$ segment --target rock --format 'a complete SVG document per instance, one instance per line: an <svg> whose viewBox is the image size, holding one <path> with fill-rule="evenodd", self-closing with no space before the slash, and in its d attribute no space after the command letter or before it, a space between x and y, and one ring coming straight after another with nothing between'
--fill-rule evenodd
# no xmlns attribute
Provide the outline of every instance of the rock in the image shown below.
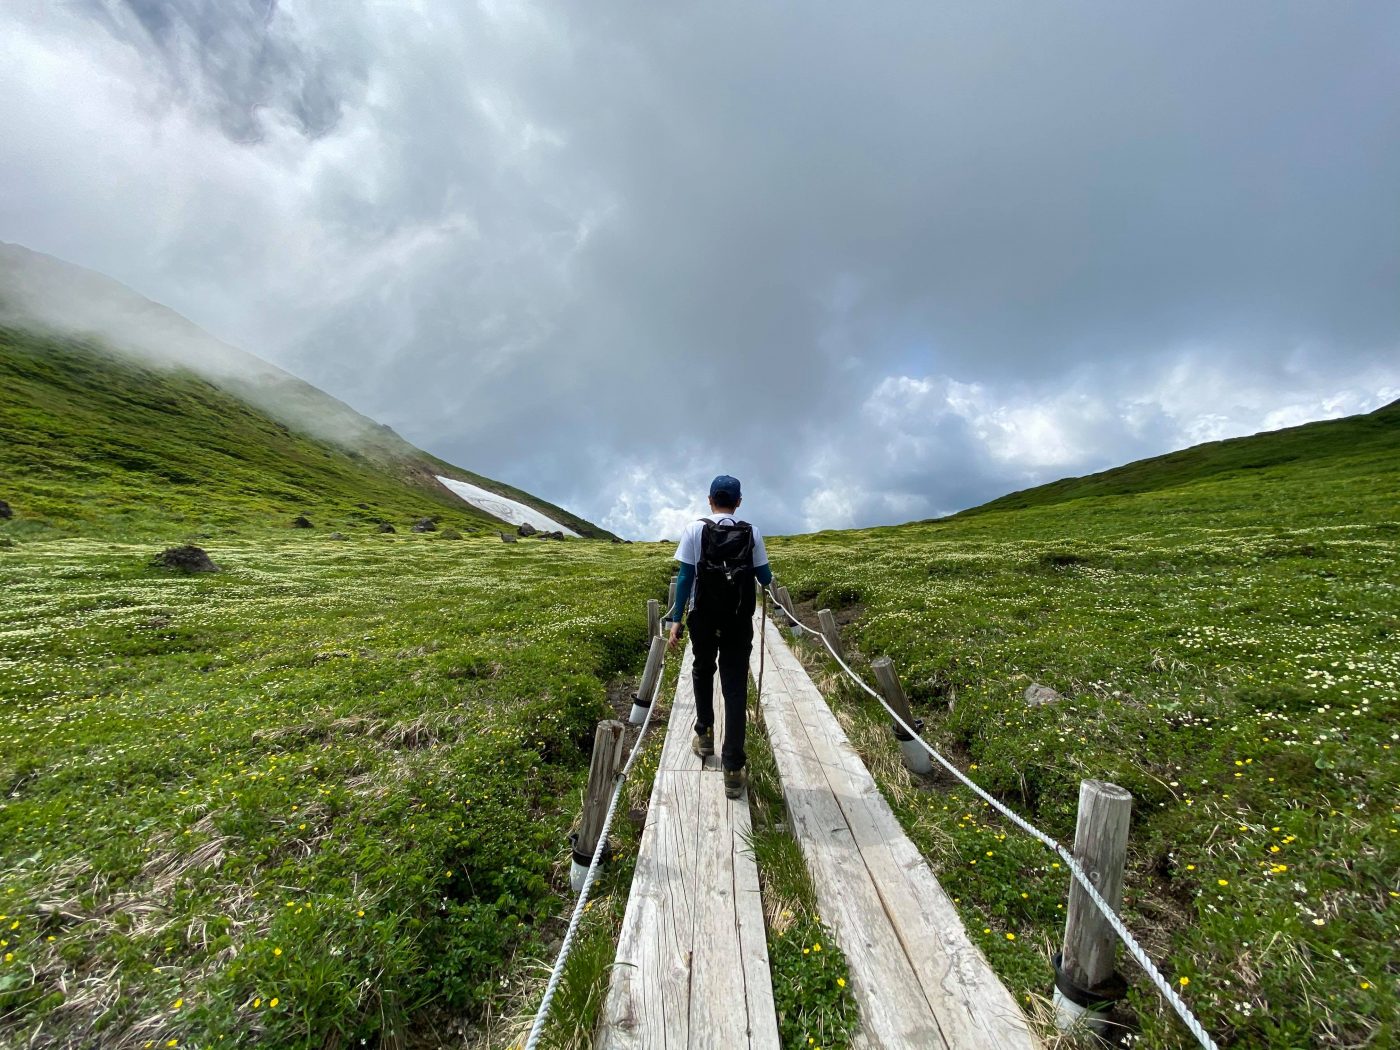
<svg viewBox="0 0 1400 1050"><path fill-rule="evenodd" d="M217 572L221 570L203 549L192 545L186 545L166 549L153 558L152 563L154 567L170 569L187 573L206 572Z"/></svg>
<svg viewBox="0 0 1400 1050"><path fill-rule="evenodd" d="M0 520L9 520L13 518L14 514L13 510L9 504L5 500L0 500Z"/></svg>
<svg viewBox="0 0 1400 1050"><path fill-rule="evenodd" d="M500 536L502 542L509 543L517 543L519 539L515 536L501 531Z"/></svg>
<svg viewBox="0 0 1400 1050"><path fill-rule="evenodd" d="M311 521L303 515L300 515L292 521L292 528L303 529L309 529L314 527Z"/></svg>
<svg viewBox="0 0 1400 1050"><path fill-rule="evenodd" d="M424 533L436 531L437 527L436 523L433 519L425 517L414 523L411 530L416 533Z"/></svg>
<svg viewBox="0 0 1400 1050"><path fill-rule="evenodd" d="M380 524L378 528L378 532L384 534L391 534L396 533L396 528L391 524L386 522Z"/></svg>
<svg viewBox="0 0 1400 1050"><path fill-rule="evenodd" d="M337 531L330 533L328 537L329 540L344 541L348 539L348 537Z"/></svg>
<svg viewBox="0 0 1400 1050"><path fill-rule="evenodd" d="M1027 705L1032 707L1055 703L1063 699L1062 695L1050 687L1038 684L1032 684L1025 689L1024 698Z"/></svg>
<svg viewBox="0 0 1400 1050"><path fill-rule="evenodd" d="M543 534L546 538L558 540L563 540L564 538L562 531L555 531Z"/></svg>
<svg viewBox="0 0 1400 1050"><path fill-rule="evenodd" d="M366 510L370 509L368 504L362 502L356 504L357 508L362 510Z"/></svg>
<svg viewBox="0 0 1400 1050"><path fill-rule="evenodd" d="M447 540L459 540L463 539L463 535L458 531L452 528L444 529L440 534L440 538Z"/></svg>
<svg viewBox="0 0 1400 1050"><path fill-rule="evenodd" d="M529 522L524 522L519 525L517 529L518 535L522 537L529 537L535 535L539 530Z"/></svg>
<svg viewBox="0 0 1400 1050"><path fill-rule="evenodd" d="M625 541L617 537L612 537L609 543L616 544L621 544Z"/></svg>

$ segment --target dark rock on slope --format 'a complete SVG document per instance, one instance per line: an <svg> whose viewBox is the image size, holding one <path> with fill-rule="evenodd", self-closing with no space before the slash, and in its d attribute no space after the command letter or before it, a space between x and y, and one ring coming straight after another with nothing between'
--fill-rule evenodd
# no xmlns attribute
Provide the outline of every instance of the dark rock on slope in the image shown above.
<svg viewBox="0 0 1400 1050"><path fill-rule="evenodd" d="M217 572L221 570L212 560L206 551L194 545L186 545L166 549L154 557L152 563L156 567L188 573Z"/></svg>

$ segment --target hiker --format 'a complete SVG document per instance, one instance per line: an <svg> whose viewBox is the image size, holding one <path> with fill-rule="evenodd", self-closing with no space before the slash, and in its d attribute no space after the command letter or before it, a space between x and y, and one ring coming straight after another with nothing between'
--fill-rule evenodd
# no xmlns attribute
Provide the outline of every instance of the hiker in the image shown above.
<svg viewBox="0 0 1400 1050"><path fill-rule="evenodd" d="M717 665L724 705L724 741L721 758L726 796L734 800L742 794L745 751L747 680L756 599L754 580L767 587L773 579L761 533L753 525L734 516L742 501L739 480L722 474L711 482L709 500L710 514L686 526L675 556L680 563L669 646L676 648L684 628L682 621L694 585L694 602L688 618L694 654L693 677L696 713L692 749L702 760L714 754L714 680Z"/></svg>

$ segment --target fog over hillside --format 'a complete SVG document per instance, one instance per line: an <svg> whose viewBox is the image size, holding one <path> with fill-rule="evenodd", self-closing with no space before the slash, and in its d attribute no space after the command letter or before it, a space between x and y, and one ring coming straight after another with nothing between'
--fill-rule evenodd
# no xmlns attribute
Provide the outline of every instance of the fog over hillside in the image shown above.
<svg viewBox="0 0 1400 1050"><path fill-rule="evenodd" d="M157 367L188 369L252 403L285 424L316 437L354 449L401 454L411 449L397 435L300 379L261 358L219 340L184 317L101 274L13 244L0 242L0 323L81 338Z"/></svg>

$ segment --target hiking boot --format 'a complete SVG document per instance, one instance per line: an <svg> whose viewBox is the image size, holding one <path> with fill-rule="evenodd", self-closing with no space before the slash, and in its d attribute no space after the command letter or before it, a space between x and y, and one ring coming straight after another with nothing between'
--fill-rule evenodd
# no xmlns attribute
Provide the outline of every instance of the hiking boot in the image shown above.
<svg viewBox="0 0 1400 1050"><path fill-rule="evenodd" d="M732 800L737 799L742 795L745 785L745 778L743 769L731 770L725 769L724 774L724 785L726 797Z"/></svg>
<svg viewBox="0 0 1400 1050"><path fill-rule="evenodd" d="M692 742L692 751L703 760L714 755L714 743L713 730L702 733L696 733Z"/></svg>

